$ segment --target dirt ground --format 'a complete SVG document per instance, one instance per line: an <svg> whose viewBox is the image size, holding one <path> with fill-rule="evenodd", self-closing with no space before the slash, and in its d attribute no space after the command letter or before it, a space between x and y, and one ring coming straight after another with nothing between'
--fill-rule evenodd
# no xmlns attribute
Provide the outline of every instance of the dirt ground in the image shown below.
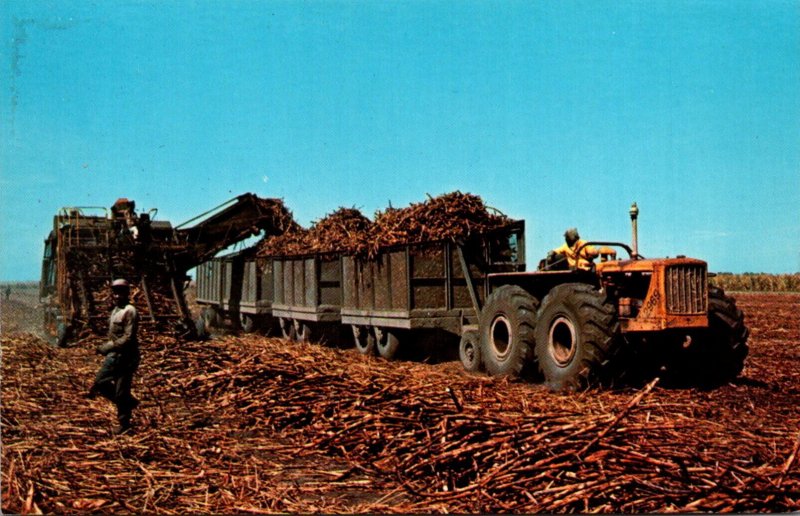
<svg viewBox="0 0 800 516"><path fill-rule="evenodd" d="M7 335L26 332L31 333L41 332L42 324L42 313L39 309L39 292L38 283L32 282L30 283L17 283L0 285L0 334ZM8 291L8 298L5 297Z"/></svg>
<svg viewBox="0 0 800 516"><path fill-rule="evenodd" d="M100 362L91 345L54 349L39 338L38 292L19 286L7 300L0 290L0 329L2 340L2 512L116 512L203 513L318 512L332 513L473 512L786 512L800 510L800 294L735 294L750 329L750 354L741 378L714 390L651 388L566 394L549 393L543 386L467 375L456 361L432 364L361 357L352 349L296 344L258 336L219 336L209 342L180 344L154 337L143 338L143 362L133 388L141 401L132 435L111 436L115 413L108 402L83 398Z"/></svg>

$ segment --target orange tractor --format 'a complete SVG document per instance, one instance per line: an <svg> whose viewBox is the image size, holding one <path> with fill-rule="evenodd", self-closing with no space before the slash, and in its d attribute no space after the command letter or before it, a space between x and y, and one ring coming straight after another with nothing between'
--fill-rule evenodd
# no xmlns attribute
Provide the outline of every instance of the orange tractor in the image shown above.
<svg viewBox="0 0 800 516"><path fill-rule="evenodd" d="M748 350L744 315L721 289L709 285L705 261L683 257L645 260L638 252L637 224L638 210L634 202L630 212L633 228L632 246L616 242L587 242L583 245L599 246L600 261L586 270L542 259L538 271L489 274L490 294L482 307L478 306L479 324L462 334L460 355L466 369L475 370L484 367L492 375L541 377L554 390L573 390L599 384L612 384L627 376L660 374L677 382L716 385L733 379L741 372ZM629 256L624 259L617 259L615 248L622 248Z"/></svg>

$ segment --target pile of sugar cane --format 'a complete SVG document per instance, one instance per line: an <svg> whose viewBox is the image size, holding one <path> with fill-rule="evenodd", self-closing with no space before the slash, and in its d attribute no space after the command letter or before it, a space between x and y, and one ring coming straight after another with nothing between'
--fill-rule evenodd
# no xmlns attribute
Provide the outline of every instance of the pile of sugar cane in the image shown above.
<svg viewBox="0 0 800 516"><path fill-rule="evenodd" d="M341 208L316 222L308 230L298 226L278 237L265 237L258 245L258 256L299 255L317 253L337 252L373 256L384 248L402 244L464 239L474 234L484 233L507 225L510 221L506 216L492 213L478 195L452 192L401 208L388 208L375 214L374 223L355 208Z"/></svg>

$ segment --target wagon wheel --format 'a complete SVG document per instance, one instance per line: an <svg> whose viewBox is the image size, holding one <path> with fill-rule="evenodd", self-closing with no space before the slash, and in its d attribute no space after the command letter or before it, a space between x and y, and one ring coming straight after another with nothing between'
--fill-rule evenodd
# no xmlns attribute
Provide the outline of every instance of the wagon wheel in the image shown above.
<svg viewBox="0 0 800 516"><path fill-rule="evenodd" d="M255 318L253 315L240 312L239 317L239 321L241 329L245 333L252 333L255 331L257 326Z"/></svg>
<svg viewBox="0 0 800 516"><path fill-rule="evenodd" d="M367 355L375 354L376 342L374 334L369 327L364 326L352 325L352 330L356 349L362 354Z"/></svg>
<svg viewBox="0 0 800 516"><path fill-rule="evenodd" d="M196 332L198 339L203 340L207 339L210 336L207 327L205 319L200 315L195 322Z"/></svg>
<svg viewBox="0 0 800 516"><path fill-rule="evenodd" d="M314 336L311 325L307 322L302 321L295 319L293 322L294 340L298 342L311 342Z"/></svg>
<svg viewBox="0 0 800 516"><path fill-rule="evenodd" d="M283 338L289 340L295 340L295 330L294 325L291 319L279 318L279 324L281 332Z"/></svg>
<svg viewBox="0 0 800 516"><path fill-rule="evenodd" d="M386 359L391 359L395 357L400 347L400 340L396 330L392 330L378 327L374 327L375 339L375 343L380 356Z"/></svg>
<svg viewBox="0 0 800 516"><path fill-rule="evenodd" d="M211 328L220 325L220 316L218 311L215 307L209 306L202 311L201 317L203 320L206 327L206 331L210 331Z"/></svg>
<svg viewBox="0 0 800 516"><path fill-rule="evenodd" d="M68 326L63 322L58 321L57 325L56 334L56 345L59 347L67 347L67 340L70 334Z"/></svg>
<svg viewBox="0 0 800 516"><path fill-rule="evenodd" d="M462 334L459 345L459 358L465 370L469 372L480 372L484 367L483 360L481 356L480 339L480 334L476 331L467 331Z"/></svg>
<svg viewBox="0 0 800 516"><path fill-rule="evenodd" d="M201 340L208 338L211 334L212 327L217 326L219 317L217 311L212 307L206 307L195 322L195 326L197 335Z"/></svg>

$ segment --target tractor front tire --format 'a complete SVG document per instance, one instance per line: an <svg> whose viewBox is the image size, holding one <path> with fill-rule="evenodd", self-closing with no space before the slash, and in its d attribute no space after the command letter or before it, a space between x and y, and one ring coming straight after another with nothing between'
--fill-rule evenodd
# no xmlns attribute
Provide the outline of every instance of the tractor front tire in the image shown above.
<svg viewBox="0 0 800 516"><path fill-rule="evenodd" d="M682 386L695 386L703 388L715 387L735 379L742 371L749 349L747 342L749 331L744 322L744 314L737 307L733 298L728 297L721 288L709 287L709 325L708 329L689 336L689 344L686 349L680 349L671 359L667 369L671 374L670 380Z"/></svg>
<svg viewBox="0 0 800 516"><path fill-rule="evenodd" d="M516 377L528 376L536 372L534 354L534 333L537 322L536 315L539 304L537 299L522 288L514 285L506 285L498 288L488 298L480 316L480 353L487 371L490 375Z"/></svg>
<svg viewBox="0 0 800 516"><path fill-rule="evenodd" d="M607 300L605 295L590 285L579 283L567 283L555 287L545 296L538 314L535 338L536 342L536 355L540 369L549 388L556 391L582 390L604 382L608 379L609 363L620 347L619 326L613 305Z"/></svg>
<svg viewBox="0 0 800 516"><path fill-rule="evenodd" d="M736 305L735 300L725 295L722 289L715 287L711 287L709 293L709 320L711 337L716 343L715 356L712 360L717 364L718 380L724 382L735 379L743 370L745 360L749 352L748 342L749 330L744 323L744 314Z"/></svg>

